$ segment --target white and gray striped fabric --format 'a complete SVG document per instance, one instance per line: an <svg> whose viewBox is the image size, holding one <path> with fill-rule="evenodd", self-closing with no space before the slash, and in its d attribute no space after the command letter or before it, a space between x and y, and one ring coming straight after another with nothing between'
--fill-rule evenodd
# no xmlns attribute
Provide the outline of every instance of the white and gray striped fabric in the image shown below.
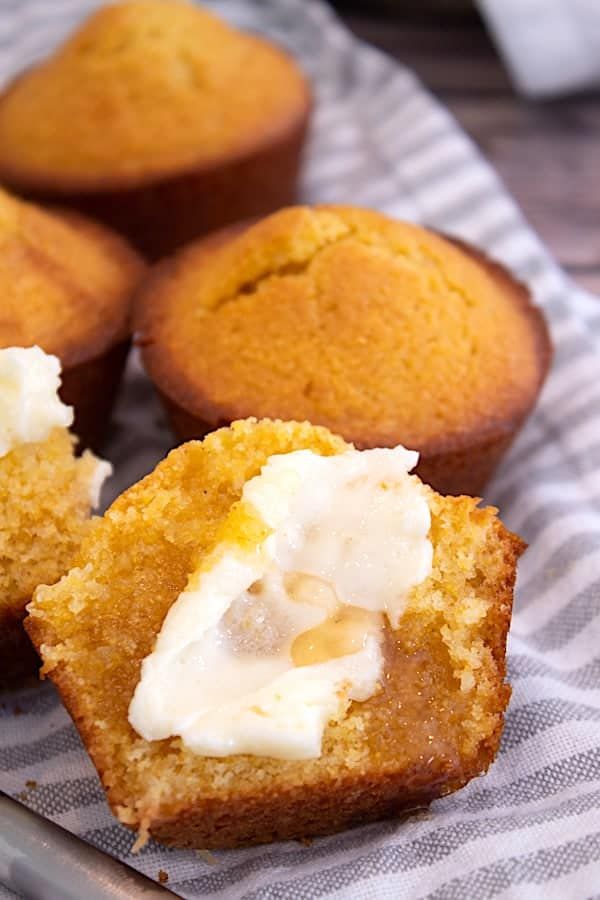
<svg viewBox="0 0 600 900"><path fill-rule="evenodd" d="M155 878L161 868L169 874L169 887L182 896L301 900L327 896L342 898L544 898L548 900L590 898L600 890L600 304L570 283L549 256L476 148L408 70L354 39L320 0L226 0L214 6L235 22L267 34L291 48L313 80L318 102L302 190L307 200L353 202L424 222L473 241L512 267L531 287L549 319L556 348L555 364L540 403L485 497L499 506L506 522L532 545L522 562L510 646L509 669L513 690L501 752L489 774L457 794L434 803L430 814L408 821L372 825L302 846L294 843L217 854L211 863L191 852L168 851L152 842L136 856L131 855L132 835L111 817L95 772L51 686L43 685L1 697L0 785L33 808ZM0 0L0 78L4 78L48 49L96 3L83 0ZM113 494L150 469L169 446L169 435L151 389L133 360L110 453L116 467Z"/></svg>

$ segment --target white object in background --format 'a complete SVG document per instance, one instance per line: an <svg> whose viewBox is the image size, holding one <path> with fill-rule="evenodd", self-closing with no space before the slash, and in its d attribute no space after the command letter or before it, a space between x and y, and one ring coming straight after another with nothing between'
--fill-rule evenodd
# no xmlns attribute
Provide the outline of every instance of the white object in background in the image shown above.
<svg viewBox="0 0 600 900"><path fill-rule="evenodd" d="M517 89L528 96L547 97L579 90L600 83L600 0L477 0L479 7L506 62Z"/></svg>

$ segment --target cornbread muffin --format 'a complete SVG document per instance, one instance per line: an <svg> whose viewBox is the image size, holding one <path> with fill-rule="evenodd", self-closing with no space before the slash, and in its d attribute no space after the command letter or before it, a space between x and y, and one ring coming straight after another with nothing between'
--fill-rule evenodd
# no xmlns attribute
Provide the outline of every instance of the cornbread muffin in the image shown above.
<svg viewBox="0 0 600 900"><path fill-rule="evenodd" d="M147 255L161 256L194 237L237 220L262 215L294 201L301 149L310 110L309 88L293 59L266 40L234 30L208 11L182 0L129 0L98 9L50 58L19 76L0 96L0 180L30 198L72 206L120 230Z"/></svg>
<svg viewBox="0 0 600 900"><path fill-rule="evenodd" d="M57 358L35 347L15 347L0 349L0 558L0 681L34 672L39 662L22 627L25 610L35 587L41 583L54 583L68 568L87 528L91 508L97 505L102 484L110 472L110 465L86 450L79 459L74 456L76 440L67 430L73 421L73 410L59 400L60 364Z"/></svg>
<svg viewBox="0 0 600 900"><path fill-rule="evenodd" d="M516 561L524 546L503 527L493 508L479 509L474 498L444 498L422 485L431 515L429 539L434 547L430 575L410 593L397 630L384 627L384 673L375 695L363 702L353 702L343 718L326 726L320 757L307 759L276 759L252 755L204 756L194 753L178 738L146 741L131 728L127 715L139 679L141 663L153 649L159 630L197 563L209 557L224 528L233 546L253 545L248 520L231 512L249 479L257 475L270 457L305 448L326 457L352 449L325 429L304 423L247 420L175 449L150 475L124 493L91 529L69 574L53 587L37 589L25 626L44 660L44 671L56 683L102 778L111 807L120 821L169 845L203 848L219 848L323 834L412 809L453 791L487 769L496 754L510 689L505 683L505 641L510 618Z"/></svg>
<svg viewBox="0 0 600 900"><path fill-rule="evenodd" d="M78 548L89 527L95 479L98 466L96 458L87 450L79 459L74 456L75 438L64 428L54 428L45 441L20 445L0 459L0 555L2 559L0 570L0 682L35 672L39 661L22 626L26 604L30 601L34 588L40 584L52 584L69 569Z"/></svg>
<svg viewBox="0 0 600 900"><path fill-rule="evenodd" d="M395 221L376 212L341 206L291 207L244 229L226 231L189 247L156 269L139 296L135 316L146 369L163 397L176 434L182 439L201 436L212 428L249 415L308 420L332 429L360 448L401 444L420 453L419 475L441 493L479 493L536 401L552 353L543 315L531 303L527 289L480 252L415 225Z"/></svg>
<svg viewBox="0 0 600 900"><path fill-rule="evenodd" d="M50 212L21 201L0 189L0 292L2 299L0 322L0 347L38 345L61 360L63 371L61 398L75 409L74 430L80 438L82 446L99 446L106 429L130 343L130 299L144 269L141 260L120 237L76 214Z"/></svg>

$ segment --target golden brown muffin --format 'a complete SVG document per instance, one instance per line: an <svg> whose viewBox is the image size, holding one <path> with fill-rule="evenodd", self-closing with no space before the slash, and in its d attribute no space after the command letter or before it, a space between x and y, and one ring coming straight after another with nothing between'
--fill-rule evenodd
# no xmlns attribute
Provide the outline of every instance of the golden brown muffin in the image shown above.
<svg viewBox="0 0 600 900"><path fill-rule="evenodd" d="M139 297L135 315L146 368L164 398L176 434L185 440L247 415L303 419L329 427L360 448L402 444L421 453L418 475L442 493L479 493L534 404L550 361L551 347L542 314L531 304L527 289L480 252L411 224L398 222L372 211L338 206L287 208L241 232L232 229L197 243L157 268Z"/></svg>
<svg viewBox="0 0 600 900"><path fill-rule="evenodd" d="M61 399L76 409L74 429L84 446L99 446L106 429L130 343L130 299L144 269L140 259L122 239L100 226L72 213L49 212L19 200L0 190L0 347L39 345L43 350L60 358L63 370Z"/></svg>
<svg viewBox="0 0 600 900"><path fill-rule="evenodd" d="M52 57L16 78L0 98L0 181L33 198L73 206L123 232L145 253L159 257L192 238L233 221L264 214L294 201L299 160L310 108L308 85L292 58L266 40L234 30L211 13L183 0L128 0L96 11Z"/></svg>
<svg viewBox="0 0 600 900"><path fill-rule="evenodd" d="M34 588L40 584L52 584L68 570L88 528L97 459L87 450L79 459L74 456L75 440L66 429L56 427L44 441L22 444L0 459L0 555L2 562L0 569L0 682L36 672L39 661L22 626L26 604L30 601Z"/></svg>
<svg viewBox="0 0 600 900"><path fill-rule="evenodd" d="M115 815L124 823L169 844L198 848L227 847L321 834L401 813L459 788L490 765L496 752L510 690L505 683L505 642L510 619L516 560L524 544L502 526L493 508L479 509L474 498L443 498L426 489L431 516L432 572L411 594L397 630L386 629L384 675L381 690L363 703L353 703L343 720L327 725L321 757L294 761L243 755L221 758L194 755L176 738L147 742L128 725L128 708L140 674L140 662L150 653L162 623L197 562L209 554L234 503L240 499L243 484L258 473L270 455L306 448L326 457L350 449L339 437L309 424L247 420L175 449L148 477L125 492L96 524L84 543L72 571L53 588L38 588L25 626L44 659L44 668L58 687L99 772ZM229 538L244 544L249 534L242 529Z"/></svg>

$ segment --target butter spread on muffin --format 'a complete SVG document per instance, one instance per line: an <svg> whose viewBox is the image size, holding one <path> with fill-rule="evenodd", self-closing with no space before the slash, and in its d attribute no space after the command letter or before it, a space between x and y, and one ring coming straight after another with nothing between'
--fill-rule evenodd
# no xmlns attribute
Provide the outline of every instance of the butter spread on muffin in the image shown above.
<svg viewBox="0 0 600 900"><path fill-rule="evenodd" d="M505 649L517 560L524 544L504 528L493 508L478 509L478 501L467 497L442 497L422 485L430 516L431 572L407 591L396 628L388 616L365 608L365 619L342 642L359 648L367 635L381 635L382 673L377 690L365 700L350 702L343 715L326 722L319 755L295 760L240 753L224 756L196 754L179 735L147 740L129 724L130 705L140 682L143 663L167 638L167 620L188 588L197 589L193 572L223 575L213 565L216 553L235 548L235 562L261 559L256 552L277 530L268 525L271 510L287 509L291 489L277 477L272 495L260 473L277 458L305 450L342 464L352 447L325 429L305 423L246 420L175 449L151 474L120 496L90 531L68 574L56 585L36 590L25 626L44 659L44 670L59 689L106 788L110 805L121 822L171 845L218 848L328 833L416 808L457 789L488 768L497 751L510 690L505 681ZM341 622L319 635L306 630L293 641L307 671L341 645ZM284 585L305 606L307 594L323 606L334 605L327 559L314 568L327 576L293 578ZM305 564L307 542L285 558L291 531L281 533L281 569ZM227 622L243 652L244 603L228 610ZM309 509L331 490L321 480L315 490L301 486ZM342 564L337 598L355 607ZM360 569L361 597L383 572L369 575L367 566ZM226 671L220 664L209 670L217 691ZM248 637L252 646L260 613L253 606ZM280 553L280 537L266 546L270 555ZM238 584L226 586L224 601L237 592ZM274 630L261 626L261 638L268 642ZM166 706L177 703L177 696L162 694ZM249 487L258 475L259 492ZM331 535L332 550L342 549Z"/></svg>
<svg viewBox="0 0 600 900"><path fill-rule="evenodd" d="M174 603L163 625L154 650L142 665L142 675L129 711L129 721L143 737L153 740L179 734L194 752L217 756L245 753L291 759L319 757L324 726L344 715L350 701L363 701L375 693L383 673L383 613L397 629L409 591L431 572L430 516L423 485L406 473L417 463L417 455L401 448L350 452L327 458L305 449L269 458L259 475L247 482L229 517L247 519L246 528L260 535L255 545L238 547L225 538L191 575L185 590ZM223 525L226 535L233 523L227 520Z"/></svg>
<svg viewBox="0 0 600 900"><path fill-rule="evenodd" d="M60 382L60 362L56 357L46 354L37 345L30 348L15 347L0 350L0 458L21 444L45 441L53 427L69 428L73 421L73 411L60 400L58 393Z"/></svg>
<svg viewBox="0 0 600 900"><path fill-rule="evenodd" d="M36 585L55 582L68 568L88 525L90 508L98 504L101 486L111 470L110 464L97 458L87 450L78 460L74 455L75 439L66 431L73 419L73 410L61 402L58 396L60 364L57 358L35 347L0 349L0 523L0 678L11 678L35 670L36 658L21 624L27 604Z"/></svg>
<svg viewBox="0 0 600 900"><path fill-rule="evenodd" d="M208 430L249 415L311 421L328 427L361 448L402 444L421 453L417 474L442 493L479 493L536 401L550 358L550 343L543 316L530 301L526 288L477 251L413 224L396 221L374 211L341 206L287 208L241 231L233 229L189 247L156 270L137 299L136 316L145 366L165 400L177 435L182 439L201 436Z"/></svg>
<svg viewBox="0 0 600 900"><path fill-rule="evenodd" d="M0 178L19 192L72 205L121 229L145 251L157 255L189 238L232 221L262 214L293 201L301 149L310 107L309 89L303 75L290 57L264 38L240 32L196 4L174 0L131 0L106 6L95 12L54 54L18 77L0 97Z"/></svg>

